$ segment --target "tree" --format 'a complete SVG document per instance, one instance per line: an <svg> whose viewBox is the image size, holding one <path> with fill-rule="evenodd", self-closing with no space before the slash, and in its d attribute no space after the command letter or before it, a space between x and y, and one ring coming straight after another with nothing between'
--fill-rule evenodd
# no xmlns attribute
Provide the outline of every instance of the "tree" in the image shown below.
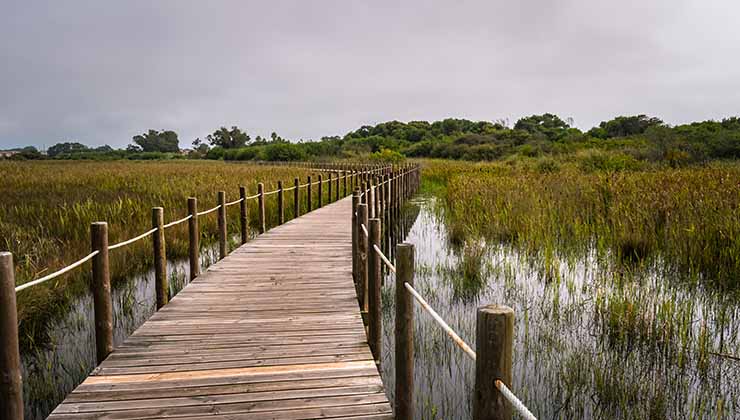
<svg viewBox="0 0 740 420"><path fill-rule="evenodd" d="M237 126L232 126L230 130L225 127L222 127L214 132L214 133L207 136L206 140L213 146L221 147L225 149L242 148L250 141L250 137L247 133L242 131Z"/></svg>
<svg viewBox="0 0 740 420"><path fill-rule="evenodd" d="M58 143L48 148L47 153L48 157L53 157L57 156L61 154L71 154L71 153L88 151L90 149L88 147L78 142L66 142L62 143Z"/></svg>
<svg viewBox="0 0 740 420"><path fill-rule="evenodd" d="M662 125L663 121L655 117L650 117L643 114L634 116L620 116L608 121L602 121L598 127L594 127L587 133L593 137L602 138L624 137L642 134L646 132L651 127Z"/></svg>
<svg viewBox="0 0 740 420"><path fill-rule="evenodd" d="M173 131L169 130L158 131L149 129L147 133L133 137L133 142L144 152L179 152L179 142L177 134ZM127 149L128 151L132 151L136 150L136 146L130 145Z"/></svg>
<svg viewBox="0 0 740 420"><path fill-rule="evenodd" d="M15 160L31 160L44 159L43 155L39 152L37 148L33 146L28 146L23 148L16 154L11 156L10 159Z"/></svg>
<svg viewBox="0 0 740 420"><path fill-rule="evenodd" d="M563 137L571 126L556 115L548 113L540 115L534 115L522 118L517 121L514 127L514 129L527 131L532 134L542 134L552 141L557 140Z"/></svg>

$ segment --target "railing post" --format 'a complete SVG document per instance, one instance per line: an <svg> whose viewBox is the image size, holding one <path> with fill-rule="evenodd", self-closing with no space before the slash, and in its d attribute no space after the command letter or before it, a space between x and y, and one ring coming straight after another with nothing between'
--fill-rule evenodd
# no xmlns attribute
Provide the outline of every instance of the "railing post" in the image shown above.
<svg viewBox="0 0 740 420"><path fill-rule="evenodd" d="M335 189L335 201L338 201L340 198L340 176L338 172L335 172L335 184L336 182Z"/></svg>
<svg viewBox="0 0 740 420"><path fill-rule="evenodd" d="M414 245L405 243L396 245L396 272L395 297L396 301L395 308L395 370L396 374L395 385L395 408L396 419L403 420L413 420L414 416L414 308L413 298L406 288L405 283L414 286Z"/></svg>
<svg viewBox="0 0 740 420"><path fill-rule="evenodd" d="M370 218L376 218L375 205L375 190L374 179L371 179L371 180L368 185L368 191L369 195L367 204L369 209L368 213Z"/></svg>
<svg viewBox="0 0 740 420"><path fill-rule="evenodd" d="M320 173L318 176L318 208L321 208L323 205L323 187L322 176Z"/></svg>
<svg viewBox="0 0 740 420"><path fill-rule="evenodd" d="M217 212L218 218L219 246L219 259L224 259L227 255L227 238L226 215L226 197L224 191L218 191L217 196L218 205L219 207Z"/></svg>
<svg viewBox="0 0 740 420"><path fill-rule="evenodd" d="M332 201L333 196L332 191L333 190L332 186L333 180L332 176L332 172L329 172L328 175L328 194L327 203L331 203Z"/></svg>
<svg viewBox="0 0 740 420"><path fill-rule="evenodd" d="M369 220L368 232L369 230L368 251L368 288L369 292L368 303L368 322L369 326L368 333L368 338L369 344L377 365L380 365L382 348L382 324L381 279L382 272L380 256L374 247L380 247L380 240L381 230L380 219L373 218Z"/></svg>
<svg viewBox="0 0 740 420"><path fill-rule="evenodd" d="M152 235L153 241L154 269L155 279L156 305L157 311L168 303L169 295L169 289L167 273L165 236L163 207L154 207L152 210L152 227L157 229Z"/></svg>
<svg viewBox="0 0 740 420"><path fill-rule="evenodd" d="M312 180L311 176L307 176L307 212L311 212L313 203L312 196Z"/></svg>
<svg viewBox="0 0 740 420"><path fill-rule="evenodd" d="M11 420L23 420L24 416L22 377L18 332L17 312L13 258L11 252L0 252L0 418Z"/></svg>
<svg viewBox="0 0 740 420"><path fill-rule="evenodd" d="M258 187L258 204L259 222L258 220L259 226L259 233L261 234L265 233L266 229L265 219L264 184L259 182Z"/></svg>
<svg viewBox="0 0 740 420"><path fill-rule="evenodd" d="M285 220L284 211L284 193L283 188L282 181L278 181L278 224L281 225L283 224Z"/></svg>
<svg viewBox="0 0 740 420"><path fill-rule="evenodd" d="M200 275L200 261L199 242L200 236L198 219L197 198L191 196L188 200L188 211L191 216L189 220L189 255L190 281Z"/></svg>
<svg viewBox="0 0 740 420"><path fill-rule="evenodd" d="M100 364L113 351L113 329L111 292L108 247L108 226L106 222L96 222L91 224L91 245L92 251L99 251L92 259L92 292L94 304L95 334L97 363Z"/></svg>
<svg viewBox="0 0 740 420"><path fill-rule="evenodd" d="M342 172L343 179L342 177L343 183L343 191L342 196L345 197L347 196L348 174L348 172L344 170Z"/></svg>
<svg viewBox="0 0 740 420"><path fill-rule="evenodd" d="M241 244L245 244L248 240L248 217L247 208L248 210L247 201L247 191L245 186L240 186L239 190L241 202L240 203L240 228Z"/></svg>
<svg viewBox="0 0 740 420"><path fill-rule="evenodd" d="M512 382L512 365L514 312L510 307L498 305L488 305L478 308L476 334L476 366L473 416L474 420L510 420L512 416L511 406L495 385L496 380L500 380L510 387Z"/></svg>
<svg viewBox="0 0 740 420"><path fill-rule="evenodd" d="M352 196L352 211L351 215L352 233L352 267L353 279L356 285L359 280L358 269L358 235L357 212L358 206L360 202L359 194L359 190L355 189Z"/></svg>
<svg viewBox="0 0 740 420"><path fill-rule="evenodd" d="M368 239L365 235L362 226L367 227L368 223L367 204L359 204L357 207L357 225L358 247L358 273L359 275L358 284L360 292L359 294L361 311L367 313L368 309L368 251Z"/></svg>
<svg viewBox="0 0 740 420"><path fill-rule="evenodd" d="M295 178L294 181L294 218L298 218L300 215L300 183L299 178Z"/></svg>

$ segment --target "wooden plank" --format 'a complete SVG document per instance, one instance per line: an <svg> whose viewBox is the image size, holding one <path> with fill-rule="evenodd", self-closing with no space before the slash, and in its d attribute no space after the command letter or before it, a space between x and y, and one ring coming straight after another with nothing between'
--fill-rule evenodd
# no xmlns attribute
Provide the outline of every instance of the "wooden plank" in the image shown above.
<svg viewBox="0 0 740 420"><path fill-rule="evenodd" d="M351 273L351 251L350 200L344 199L275 228L242 246L195 279L127 339L51 414L50 419L131 419L135 418L228 419L308 419L312 418L359 419L392 419L392 411L384 392L383 384L369 349Z"/></svg>

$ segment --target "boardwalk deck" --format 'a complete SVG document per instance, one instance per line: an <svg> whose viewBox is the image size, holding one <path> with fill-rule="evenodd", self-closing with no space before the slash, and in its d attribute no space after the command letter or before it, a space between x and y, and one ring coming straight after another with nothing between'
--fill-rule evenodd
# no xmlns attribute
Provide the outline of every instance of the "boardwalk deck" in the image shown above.
<svg viewBox="0 0 740 420"><path fill-rule="evenodd" d="M370 353L351 275L351 233L350 218L351 198L346 198L271 230L236 250L191 283L128 338L51 414L50 419L120 419L143 418L277 419L342 418L389 419L393 416L380 376Z"/></svg>

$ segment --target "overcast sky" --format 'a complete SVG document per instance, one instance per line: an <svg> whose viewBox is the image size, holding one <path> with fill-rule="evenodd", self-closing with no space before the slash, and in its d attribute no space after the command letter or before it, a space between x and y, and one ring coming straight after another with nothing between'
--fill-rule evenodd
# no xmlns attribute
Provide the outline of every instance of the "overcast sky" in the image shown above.
<svg viewBox="0 0 740 420"><path fill-rule="evenodd" d="M276 133L293 140L343 134L362 125L391 120L432 120L455 117L483 120L507 119L512 123L521 116L549 112L574 119L576 127L587 128L618 115L645 113L674 124L740 114L740 4L734 0L608 1L588 0L534 1L334 1L65 1L0 0L0 148L31 144L41 147L72 139L91 145L126 146L133 136L150 128L176 130L183 148L222 125L238 125L253 135Z"/></svg>

